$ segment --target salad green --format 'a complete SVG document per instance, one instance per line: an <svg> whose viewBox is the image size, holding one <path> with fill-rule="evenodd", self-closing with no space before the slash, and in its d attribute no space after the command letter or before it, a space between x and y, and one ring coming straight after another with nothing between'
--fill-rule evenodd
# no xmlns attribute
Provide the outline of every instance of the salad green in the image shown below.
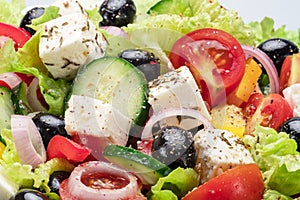
<svg viewBox="0 0 300 200"><path fill-rule="evenodd" d="M183 35L193 30L205 27L219 28L235 36L241 44L256 45L270 37L280 37L290 39L300 46L300 32L285 30L285 26L274 30L274 21L270 18L265 18L260 22L244 23L236 11L224 10L216 0L209 4L209 0L192 0L187 3L183 0L153 0L149 1L135 0L138 15L135 23L131 24L124 28L130 37L131 41L121 37L106 37L110 45L107 54L116 55L121 49L140 46L151 48L155 47L155 51L164 55L160 58L167 65L166 55L175 41ZM300 178L300 155L296 150L298 145L285 133L278 133L272 129L258 126L253 135L245 136L244 141L251 153L255 161L259 166L265 178L266 192L263 199L292 199L288 196L300 193L300 187L298 183ZM9 72L17 72L30 74L38 78L41 91L49 107L48 112L58 115L63 115L66 95L70 88L70 83L61 79L56 80L52 78L40 59L38 53L38 45L40 37L39 31L24 46L16 52L12 41L7 42L0 50L0 73ZM0 163L4 168L0 173L6 174L17 183L19 188L28 187L38 188L47 193L51 192L47 185L51 172L59 170L72 171L73 165L62 159L54 159L40 165L34 171L31 166L21 164L12 139L10 129L1 129L1 136L6 144ZM198 177L193 170L177 168L166 177L162 178L151 188L149 199L179 199L199 183ZM2 7L0 11L0 21L11 24L18 25L22 16L21 12L25 7L25 0L13 0L9 2L1 0ZM43 23L58 16L56 7L49 7L46 11L44 16L34 21L33 27L37 27ZM88 12L96 25L101 19L95 9ZM168 30L159 39L156 35L161 29ZM55 194L48 194L51 199L60 199Z"/></svg>
<svg viewBox="0 0 300 200"><path fill-rule="evenodd" d="M265 178L265 183L267 187L271 189L276 190L281 193L288 196L300 193L300 187L298 183L300 176L300 153L296 151L297 147L295 140L289 138L289 135L283 132L277 133L274 129L258 126L252 137L252 135L248 135L244 137L244 143L248 146L251 153L255 161L259 166L262 171Z"/></svg>

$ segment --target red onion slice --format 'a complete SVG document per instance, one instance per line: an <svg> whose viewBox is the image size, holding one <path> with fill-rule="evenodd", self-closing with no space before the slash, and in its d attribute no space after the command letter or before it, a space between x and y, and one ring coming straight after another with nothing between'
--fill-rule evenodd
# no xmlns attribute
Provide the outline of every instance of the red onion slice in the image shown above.
<svg viewBox="0 0 300 200"><path fill-rule="evenodd" d="M135 176L120 168L113 164L105 162L99 161L91 161L82 164L76 167L72 172L69 178L67 183L66 191L59 191L63 193L70 194L75 198L73 199L82 200L88 199L91 200L97 200L102 199L100 200L123 199L129 199L134 197L138 195L139 190L139 186L137 180ZM111 189L107 188L104 189L94 188L88 186L82 182L85 176L91 176L97 177L98 174L102 175L106 175L106 177L113 176L119 177L124 180L128 183L123 187ZM99 185L106 184L94 178L95 184L99 181Z"/></svg>
<svg viewBox="0 0 300 200"><path fill-rule="evenodd" d="M155 124L160 121L164 119L169 117L180 116L185 116L193 118L198 120L203 123L205 129L212 129L213 127L209 120L202 115L198 110L185 108L170 108L168 109L164 109L159 112L151 117L146 124L141 135L142 140L153 139L152 134L152 129Z"/></svg>
<svg viewBox="0 0 300 200"><path fill-rule="evenodd" d="M5 72L7 73L0 74L0 80L4 81L11 89L15 87L21 83L22 81L22 80L18 75L13 72Z"/></svg>
<svg viewBox="0 0 300 200"><path fill-rule="evenodd" d="M101 29L106 30L106 32L114 36L118 36L126 38L128 38L128 34L122 29L118 27L114 26L100 26Z"/></svg>
<svg viewBox="0 0 300 200"><path fill-rule="evenodd" d="M39 82L38 78L34 78L31 82L28 88L27 93L28 102L31 107L33 110L34 111L47 111L47 110L43 105L39 99L37 95L37 91L39 88Z"/></svg>
<svg viewBox="0 0 300 200"><path fill-rule="evenodd" d="M279 77L275 66L274 65L273 61L262 51L259 49L258 48L244 45L242 45L242 47L246 56L246 58L251 57L253 57L259 61L262 65L266 71L269 77L270 83L270 87L271 93L279 93L280 89L279 84Z"/></svg>
<svg viewBox="0 0 300 200"><path fill-rule="evenodd" d="M32 120L33 119L28 116L20 115L12 115L11 118L11 126L12 134L16 149L22 163L25 164L32 165L33 168L37 167L37 165L46 161L46 150L45 150L41 136L37 128Z"/></svg>

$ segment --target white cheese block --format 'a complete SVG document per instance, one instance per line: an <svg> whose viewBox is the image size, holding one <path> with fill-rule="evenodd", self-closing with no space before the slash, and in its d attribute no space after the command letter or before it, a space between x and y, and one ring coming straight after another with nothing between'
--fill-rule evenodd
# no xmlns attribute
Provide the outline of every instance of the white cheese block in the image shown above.
<svg viewBox="0 0 300 200"><path fill-rule="evenodd" d="M106 145L111 144L120 145L125 146L127 142L132 121L117 110L109 104L105 104L100 100L85 96L72 95L68 102L67 107L65 114L65 128L68 134L73 137L77 137L78 141L84 145L90 148L96 156L94 157L102 157L102 151Z"/></svg>
<svg viewBox="0 0 300 200"><path fill-rule="evenodd" d="M236 136L232 133L228 131L219 129L211 129L207 130L201 129L194 137L194 146L197 155L197 159L195 169L198 173L200 175L201 183L203 183L213 178L227 170L235 166L243 164L254 163L254 161L249 151L245 147L240 138Z"/></svg>
<svg viewBox="0 0 300 200"><path fill-rule="evenodd" d="M86 15L86 13L80 3L76 0L57 0L51 5L54 6L59 7L59 15L61 16L70 14L79 13Z"/></svg>
<svg viewBox="0 0 300 200"><path fill-rule="evenodd" d="M187 66L183 66L177 69L166 73L160 76L156 79L150 82L149 83L149 103L152 107L154 113L157 113L163 109L170 108L189 108L196 109L200 111L202 115L208 119L210 119L210 115L200 93L200 91L190 71Z"/></svg>
<svg viewBox="0 0 300 200"><path fill-rule="evenodd" d="M79 68L85 65L94 59L99 58L104 56L106 48L106 41L102 34L96 31L96 27L87 17L81 13L76 13L67 15L48 21L45 25L44 32L42 32L39 47L39 55L43 63L54 78L61 78L69 80L74 78Z"/></svg>
<svg viewBox="0 0 300 200"><path fill-rule="evenodd" d="M298 84L294 84L284 89L282 92L284 96L284 97L287 101L293 110L294 117L299 117L300 115L300 83L296 83Z"/></svg>
<svg viewBox="0 0 300 200"><path fill-rule="evenodd" d="M65 15L75 13L85 13L84 9L91 10L95 8L99 8L101 4L102 4L104 0L56 0L52 5L52 6L56 6L60 8L59 14L62 16L63 15Z"/></svg>
<svg viewBox="0 0 300 200"><path fill-rule="evenodd" d="M100 100L85 96L72 95L68 102L67 107L65 114L65 118L66 130L68 134L72 135L76 133L84 133L101 137L105 137L110 138L113 143L120 145L125 145L127 141L129 131L131 124L131 120L113 107L113 106L109 104L105 104Z"/></svg>

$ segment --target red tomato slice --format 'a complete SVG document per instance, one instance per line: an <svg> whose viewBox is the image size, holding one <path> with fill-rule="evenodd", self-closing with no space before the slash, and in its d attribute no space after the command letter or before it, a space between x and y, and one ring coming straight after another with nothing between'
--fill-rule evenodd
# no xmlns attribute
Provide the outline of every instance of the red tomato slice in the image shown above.
<svg viewBox="0 0 300 200"><path fill-rule="evenodd" d="M300 83L300 53L296 54L295 54L286 57L282 65L282 66L279 79L280 86L280 90L282 93L282 90L289 86L293 84Z"/></svg>
<svg viewBox="0 0 300 200"><path fill-rule="evenodd" d="M289 104L288 103L281 95L277 94L270 94L263 100L261 108L260 107L261 112L262 120L260 124L263 126L270 127L276 130L282 123L288 119L293 117L293 111Z"/></svg>
<svg viewBox="0 0 300 200"><path fill-rule="evenodd" d="M249 133L253 130L256 124L263 126L272 128L276 130L282 123L293 116L293 110L285 99L279 94L271 94L265 97L260 93L256 93L251 95L247 104L244 109L244 114L247 119L247 129Z"/></svg>
<svg viewBox="0 0 300 200"><path fill-rule="evenodd" d="M253 93L249 98L247 103L246 104L243 108L243 112L245 117L247 118L251 118L254 114L257 109L260 105L263 100L264 97L262 93Z"/></svg>
<svg viewBox="0 0 300 200"><path fill-rule="evenodd" d="M152 146L153 140L148 139L150 140L145 140L137 141L137 149L142 152L146 154L151 156L152 154Z"/></svg>
<svg viewBox="0 0 300 200"><path fill-rule="evenodd" d="M30 33L21 28L16 27L9 24L4 23L0 22L0 36L3 36L11 38L15 43L15 49L17 49L23 46L31 37Z"/></svg>
<svg viewBox="0 0 300 200"><path fill-rule="evenodd" d="M196 81L200 89L204 99L213 104L215 94L211 94L213 89L220 90L220 84L225 90L227 95L233 91L237 87L243 76L245 69L245 65L246 59L242 48L239 42L231 35L221 30L210 28L204 28L191 32L177 40L173 46L169 57L175 69L184 65L188 66L193 74ZM212 93L220 93L220 91L215 91ZM212 99L209 97L212 96Z"/></svg>
<svg viewBox="0 0 300 200"><path fill-rule="evenodd" d="M284 61L281 69L279 82L280 84L280 91L281 91L288 86L288 81L290 77L292 61L292 56L287 56Z"/></svg>
<svg viewBox="0 0 300 200"><path fill-rule="evenodd" d="M210 180L189 193L182 199L185 200L240 200L244 199L251 200L259 200L263 199L264 187L263 178L261 172L256 164L247 164L238 166L226 171L220 175Z"/></svg>
<svg viewBox="0 0 300 200"><path fill-rule="evenodd" d="M73 163L83 162L90 154L91 153L90 149L86 148L86 147L71 140L65 137L59 135L55 135L50 141L47 148L47 159L49 160L53 158L63 158Z"/></svg>

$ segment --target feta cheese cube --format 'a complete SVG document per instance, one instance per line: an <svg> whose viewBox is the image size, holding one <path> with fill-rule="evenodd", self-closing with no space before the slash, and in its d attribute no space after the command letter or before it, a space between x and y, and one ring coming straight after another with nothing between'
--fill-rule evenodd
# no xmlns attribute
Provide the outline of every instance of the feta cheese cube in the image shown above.
<svg viewBox="0 0 300 200"><path fill-rule="evenodd" d="M116 109L112 105L103 103L102 101L86 96L72 95L68 102L67 107L65 114L65 127L68 134L73 135L77 133L84 133L101 137L105 137L110 138L111 142L115 144L121 145L125 145L127 141L130 127L131 125L131 120Z"/></svg>
<svg viewBox="0 0 300 200"><path fill-rule="evenodd" d="M106 47L106 41L101 33L97 32L96 27L86 16L80 13L75 13L73 14L65 15L45 23L44 33L42 31L39 47L39 55L43 63L54 78L62 78L68 80L70 80L74 78L79 68L85 65L94 59L99 58L104 56Z"/></svg>
<svg viewBox="0 0 300 200"><path fill-rule="evenodd" d="M168 72L160 76L156 79L150 82L149 83L149 103L152 107L154 114L162 110L162 109L171 108L191 108L196 109L200 111L202 115L208 119L210 119L210 115L200 93L199 89L190 71L187 66L183 66L175 70Z"/></svg>
<svg viewBox="0 0 300 200"><path fill-rule="evenodd" d="M206 129L208 130L201 129L194 137L194 146L197 155L197 159L195 169L200 176L201 183L204 183L231 168L238 165L244 164L255 163L250 153L246 148L243 143L241 139L230 132L225 130L217 129Z"/></svg>

